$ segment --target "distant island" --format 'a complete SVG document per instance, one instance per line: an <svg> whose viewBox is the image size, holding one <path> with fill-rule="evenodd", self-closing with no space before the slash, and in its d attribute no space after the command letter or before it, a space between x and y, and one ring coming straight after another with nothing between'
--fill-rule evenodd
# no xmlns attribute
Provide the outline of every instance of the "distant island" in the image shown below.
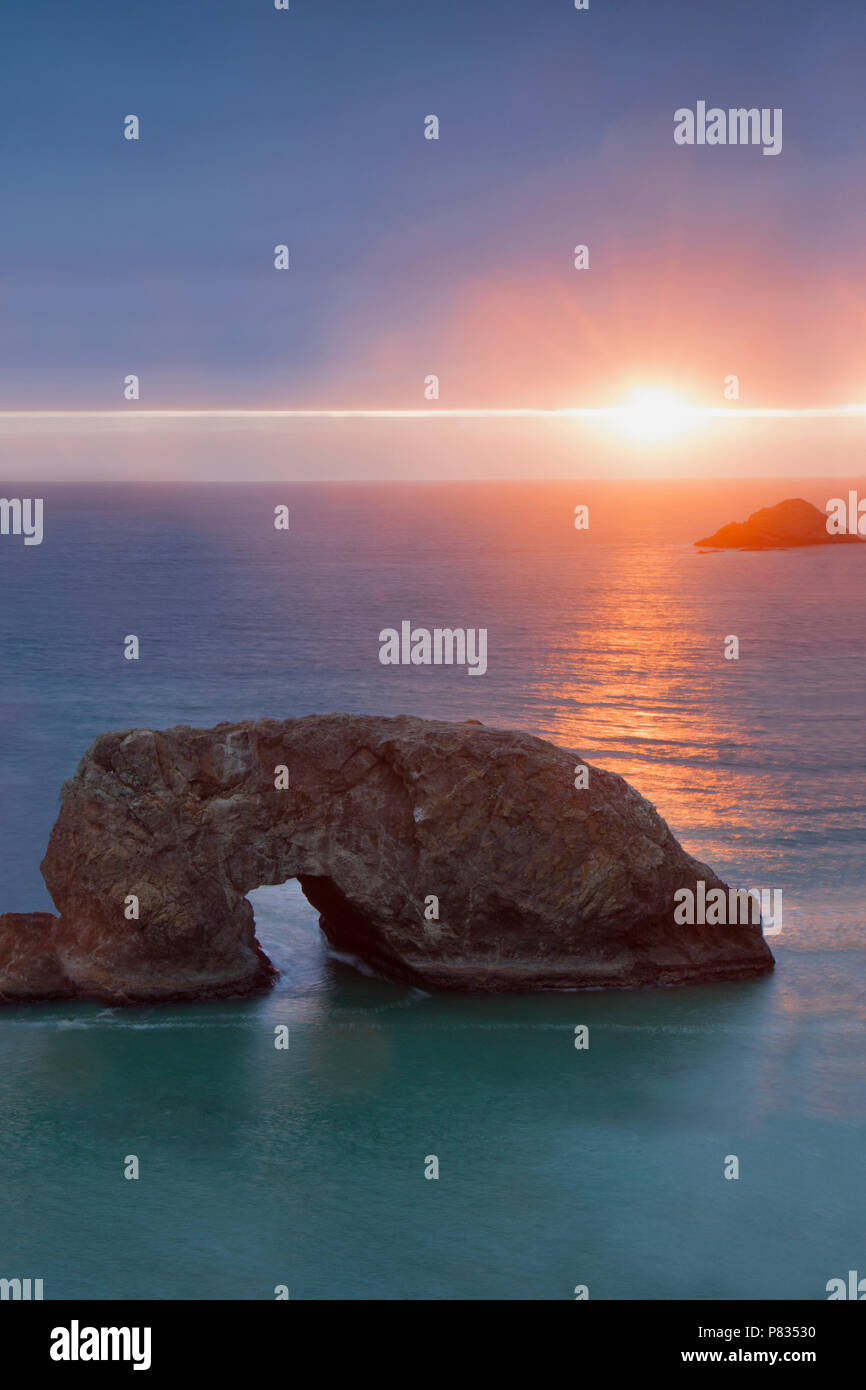
<svg viewBox="0 0 866 1390"><path fill-rule="evenodd" d="M861 543L861 537L855 534L830 534L827 529L827 515L812 504L801 498L786 500L774 506L761 509L752 514L747 521L728 523L711 536L694 542L696 546L704 548L771 549L846 543Z"/></svg>

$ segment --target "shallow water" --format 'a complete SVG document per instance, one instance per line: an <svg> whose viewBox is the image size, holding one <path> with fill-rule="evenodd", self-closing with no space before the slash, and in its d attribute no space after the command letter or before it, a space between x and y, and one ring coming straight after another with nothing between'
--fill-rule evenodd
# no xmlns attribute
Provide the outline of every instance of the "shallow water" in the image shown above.
<svg viewBox="0 0 866 1390"><path fill-rule="evenodd" d="M854 549L699 556L690 540L788 494L823 504L833 484L737 484L45 489L46 539L40 548L1 547L3 911L50 907L38 870L62 781L100 730L337 710L476 719L539 733L627 776L658 808L688 849L737 884L782 888L785 914L773 977L685 990L479 998L433 997L361 974L326 955L312 910L294 883L252 894L261 942L283 973L272 995L251 1001L114 1010L83 1003L0 1010L0 1275L44 1278L46 1297L267 1298L283 1283L295 1298L567 1298L584 1282L593 1298L824 1298L827 1279L863 1266L866 984L864 949L864 554ZM401 622L489 628L489 672L480 679L459 670L380 667L378 631ZM590 502L591 532L576 534L570 520L576 503ZM272 531L273 505L291 504L292 531ZM122 638L140 635L142 660L122 661ZM722 660L723 638L740 635L741 661ZM590 1025L589 1051L574 1049L575 1025ZM274 1027L289 1025L289 1051L274 1049ZM440 1158L439 1182L423 1179L428 1154ZM140 1158L139 1181L122 1178L128 1154ZM729 1154L740 1157L739 1181L722 1177Z"/></svg>

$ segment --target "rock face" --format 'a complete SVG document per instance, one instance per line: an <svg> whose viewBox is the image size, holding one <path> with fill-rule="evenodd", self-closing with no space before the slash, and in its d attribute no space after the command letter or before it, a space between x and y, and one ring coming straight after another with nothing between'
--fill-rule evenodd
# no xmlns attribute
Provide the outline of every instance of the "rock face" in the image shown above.
<svg viewBox="0 0 866 1390"><path fill-rule="evenodd" d="M15 914L0 914L0 1002L22 1002L43 999L73 997L78 991L75 984L66 974L60 962L57 946L58 918L49 913Z"/></svg>
<svg viewBox="0 0 866 1390"><path fill-rule="evenodd" d="M0 997L50 997L69 993L116 1002L215 998L266 989L276 974L255 939L252 909L245 896L251 889L297 877L334 949L363 960L383 974L434 989L493 991L668 984L743 978L771 970L774 961L758 926L675 926L673 893L679 888L724 887L711 870L686 854L649 803L617 775L592 768L585 790L573 786L578 755L523 733L418 719L334 715L162 731L134 730L99 736L61 792L62 807L41 868L61 919L0 917ZM40 964L29 970L20 963L33 951ZM135 897L139 918L126 918ZM438 899L438 920L427 910Z"/></svg>
<svg viewBox="0 0 866 1390"><path fill-rule="evenodd" d="M788 500L753 513L745 523L733 522L724 526L712 536L695 542L698 547L755 549L784 548L829 544L861 544L860 536L849 534L828 534L826 514L802 498Z"/></svg>

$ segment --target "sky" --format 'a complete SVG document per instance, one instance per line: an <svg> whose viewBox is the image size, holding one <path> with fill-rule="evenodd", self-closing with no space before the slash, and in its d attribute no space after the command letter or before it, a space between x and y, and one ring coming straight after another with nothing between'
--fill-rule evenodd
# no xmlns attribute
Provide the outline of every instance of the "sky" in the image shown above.
<svg viewBox="0 0 866 1390"><path fill-rule="evenodd" d="M306 409L540 409L613 406L638 389L660 389L696 405L723 407L725 377L739 377L739 407L800 409L866 401L862 56L866 42L866 10L858 0L656 0L593 0L584 12L565 0L295 0L282 12L270 0L4 1L0 13L0 154L4 191L0 267L0 412ZM586 466L592 452L631 459L639 442L658 466L658 440L602 437L595 425L489 428L480 452L463 424L284 425L122 422L76 423L0 419L3 470L108 468L120 445L139 472L173 466L231 476L244 450L257 470L350 476L411 476L412 438L428 472L527 470L525 439L535 438L542 472ZM857 471L860 429L807 422L746 431L720 422L695 440L672 440L664 458L721 468L773 471L802 456L804 469L830 438L835 471ZM684 147L673 143L674 111L697 104L783 109L783 149L775 158L752 146ZM290 270L274 270L275 245L289 246ZM140 117L140 140L123 139L126 115ZM139 376L140 400L124 401L124 378ZM574 269L574 245L589 246L589 269ZM439 401L424 399L427 375L439 377ZM439 118L439 140L424 139L425 117Z"/></svg>

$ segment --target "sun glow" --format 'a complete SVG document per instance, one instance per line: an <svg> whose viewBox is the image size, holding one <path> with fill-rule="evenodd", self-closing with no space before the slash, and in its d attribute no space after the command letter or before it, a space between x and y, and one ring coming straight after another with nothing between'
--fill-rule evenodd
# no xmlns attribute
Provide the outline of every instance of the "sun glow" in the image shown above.
<svg viewBox="0 0 866 1390"><path fill-rule="evenodd" d="M641 388L635 390L624 405L613 411L613 417L618 428L630 438L643 442L651 442L671 439L696 424L704 412L685 403L668 391L654 388Z"/></svg>

